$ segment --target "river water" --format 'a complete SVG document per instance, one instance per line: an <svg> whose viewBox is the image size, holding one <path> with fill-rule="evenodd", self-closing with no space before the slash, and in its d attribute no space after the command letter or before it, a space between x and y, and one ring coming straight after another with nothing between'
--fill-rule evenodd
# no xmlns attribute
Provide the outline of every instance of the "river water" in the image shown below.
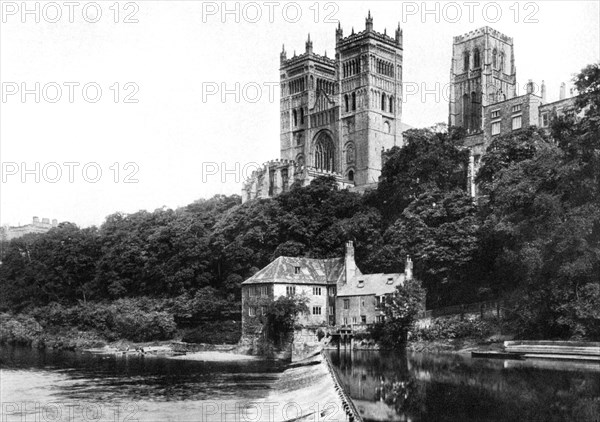
<svg viewBox="0 0 600 422"><path fill-rule="evenodd" d="M600 365L596 363L569 363L545 360L530 360L522 361L506 360L474 359L467 355L445 354L418 354L353 351L331 352L332 363L337 367L339 378L365 421L517 421L600 421Z"/></svg>
<svg viewBox="0 0 600 422"><path fill-rule="evenodd" d="M0 348L0 399L2 407L1 422L132 421L241 421L235 406L264 398L270 393L284 367L269 361L206 362L169 359L165 357L104 355L81 352L45 352L24 348ZM365 420L466 421L600 421L600 368L590 364L561 364L545 361L529 362L484 360L455 355L413 355L376 352L330 352L341 381Z"/></svg>

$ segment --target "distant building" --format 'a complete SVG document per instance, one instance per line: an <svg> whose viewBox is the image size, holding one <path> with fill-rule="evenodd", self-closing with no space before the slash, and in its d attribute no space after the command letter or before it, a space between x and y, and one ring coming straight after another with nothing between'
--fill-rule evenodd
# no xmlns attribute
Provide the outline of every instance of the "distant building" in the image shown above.
<svg viewBox="0 0 600 422"><path fill-rule="evenodd" d="M346 327L364 331L369 325L383 320L384 313L381 307L385 296L391 294L408 279L412 278L412 262L407 258L405 273L383 274L363 274L355 264L353 243L349 241L346 245L346 252L344 257L328 259L317 259L294 257L280 257L275 260L242 283L242 326L244 335L258 334L262 329L268 303L282 296L303 295L309 299L308 305L309 313L299 317L299 323L307 327L324 326Z"/></svg>
<svg viewBox="0 0 600 422"><path fill-rule="evenodd" d="M373 20L369 11L364 30L344 36L341 26L336 29L336 49L334 58L314 53L309 34L303 54L288 57L285 47L280 56L280 159L268 162L245 182L242 191L242 201L275 196L286 191L295 180L305 185L318 176L329 175L335 177L339 186L361 190L377 185L382 167L382 151L402 144L402 132L407 128L401 124L402 104L403 34L399 25L393 37L373 30Z"/></svg>
<svg viewBox="0 0 600 422"><path fill-rule="evenodd" d="M40 221L39 217L33 217L32 223L27 225L19 226L6 226L2 227L2 234L3 240L8 241L12 239L21 237L26 234L35 233L45 233L54 227L58 227L58 223L56 219L53 219L51 223L48 218L44 218Z"/></svg>
<svg viewBox="0 0 600 422"><path fill-rule="evenodd" d="M463 35L454 37L450 78L449 126L464 127L468 135L464 144L470 150L469 185L472 196L477 196L477 187L474 180L487 147L495 136L515 132L533 125L541 127L548 127L552 119L573 108L574 98L566 96L566 87L564 83L560 86L560 99L549 104L546 99L546 87L543 81L538 89L531 80L526 84L524 95L517 95L516 70L513 39L489 27L483 27Z"/></svg>

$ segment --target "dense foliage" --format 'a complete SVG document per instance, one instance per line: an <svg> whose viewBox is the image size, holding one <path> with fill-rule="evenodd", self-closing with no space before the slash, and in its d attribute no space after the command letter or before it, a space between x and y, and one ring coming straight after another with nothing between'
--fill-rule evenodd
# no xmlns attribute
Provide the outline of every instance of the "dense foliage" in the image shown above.
<svg viewBox="0 0 600 422"><path fill-rule="evenodd" d="M492 139L477 178L482 199L475 204L467 193L468 151L462 147L463 132L451 128L448 134L425 128L404 133L404 146L387 151L379 187L363 195L339 189L333 177L318 178L305 187L297 186L273 199L254 200L241 205L239 196L218 196L180 208L110 215L100 227L81 228L66 222L42 235L29 235L2 243L0 273L0 311L42 316L34 310L57 304L65 308L109 307L121 298L133 301L135 319L149 312L139 300L161 301L147 316L164 328L145 337L164 338L172 333L170 317L178 327L190 327L216 320L239 320L241 282L281 255L323 258L341 256L346 239L355 241L357 263L363 272L403 272L406 254L415 262L415 276L427 291L427 308L499 298L509 299L514 311L509 317L520 335L530 337L600 339L600 66L590 64L574 80L579 93L572 112L554 119L551 130L530 127ZM130 328L135 322L124 320L111 326L126 336L137 336ZM22 322L24 332L34 330L35 324Z"/></svg>

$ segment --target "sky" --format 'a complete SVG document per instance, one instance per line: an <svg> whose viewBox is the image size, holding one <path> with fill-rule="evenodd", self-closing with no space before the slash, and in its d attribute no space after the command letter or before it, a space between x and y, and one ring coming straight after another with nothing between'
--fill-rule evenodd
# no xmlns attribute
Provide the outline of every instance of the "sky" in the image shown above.
<svg viewBox="0 0 600 422"><path fill-rule="evenodd" d="M404 87L416 92L405 96L401 121L415 127L426 127L448 120L447 86L449 78L452 37L488 25L514 38L518 85L523 86L530 79L537 83L546 80L548 100L558 99L560 82L567 82L585 65L600 61L600 13L598 1L482 2L236 2L158 1L26 2L0 1L0 159L2 166L0 193L0 225L29 224L33 216L73 222L81 226L100 225L109 214L179 207L216 194L240 194L243 178L261 163L279 157L279 56L284 44L288 57L303 53L309 32L316 53L335 56L335 29L340 21L345 36L363 30L369 8L377 31L393 35L399 23L403 29Z"/></svg>

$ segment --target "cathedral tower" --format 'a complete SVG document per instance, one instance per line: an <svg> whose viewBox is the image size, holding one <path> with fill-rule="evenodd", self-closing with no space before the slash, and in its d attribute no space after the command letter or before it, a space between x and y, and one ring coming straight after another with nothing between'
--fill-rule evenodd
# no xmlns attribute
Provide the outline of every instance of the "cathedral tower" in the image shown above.
<svg viewBox="0 0 600 422"><path fill-rule="evenodd" d="M449 125L466 128L467 132L474 134L482 131L483 125L483 110L485 106L512 98L516 95L516 69L514 63L513 39L487 26L470 32L464 35L454 37L450 78L450 84Z"/></svg>

